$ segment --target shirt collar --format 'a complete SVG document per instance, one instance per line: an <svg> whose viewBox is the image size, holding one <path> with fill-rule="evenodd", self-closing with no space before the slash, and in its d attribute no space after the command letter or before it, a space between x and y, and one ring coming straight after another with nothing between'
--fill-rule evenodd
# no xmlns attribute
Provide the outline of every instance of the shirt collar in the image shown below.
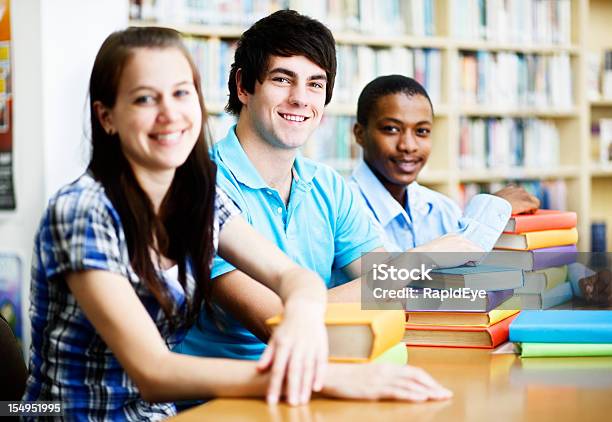
<svg viewBox="0 0 612 422"><path fill-rule="evenodd" d="M408 221L410 221L406 209L426 216L430 211L432 207L432 203L426 189L419 185L416 181L407 186L407 192L408 203L405 209L396 201L363 160L356 167L352 173L352 177L359 187L370 207L376 216L377 220L384 226L388 224L400 214Z"/></svg>
<svg viewBox="0 0 612 422"><path fill-rule="evenodd" d="M268 188L268 186L246 154L236 135L236 125L233 125L229 130L225 138L216 143L214 147L217 151L221 159L237 180L241 183L253 189L259 189ZM292 168L294 179L300 184L310 185L318 167L316 163L306 160L298 153L295 159L293 169Z"/></svg>

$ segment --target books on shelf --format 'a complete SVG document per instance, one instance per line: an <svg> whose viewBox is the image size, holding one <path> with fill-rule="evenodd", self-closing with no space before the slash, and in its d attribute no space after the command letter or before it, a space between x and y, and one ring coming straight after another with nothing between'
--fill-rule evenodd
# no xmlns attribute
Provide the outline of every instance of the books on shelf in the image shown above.
<svg viewBox="0 0 612 422"><path fill-rule="evenodd" d="M553 357L606 356L612 356L612 343L534 343L526 342L519 345L521 357Z"/></svg>
<svg viewBox="0 0 612 422"><path fill-rule="evenodd" d="M366 362L374 359L401 341L404 333L405 317L404 311L398 310L361 310L360 303L332 303L328 305L325 317L329 343L329 361L344 362ZM265 322L273 327L282 321L282 316L278 315Z"/></svg>
<svg viewBox="0 0 612 422"><path fill-rule="evenodd" d="M494 309L488 312L467 312L425 311L406 311L407 321L409 324L424 325L453 325L476 326L490 326L509 317L518 313L518 310Z"/></svg>
<svg viewBox="0 0 612 422"><path fill-rule="evenodd" d="M414 287L438 289L461 288L468 288L474 290L499 291L499 290L514 289L523 286L523 272L516 269L490 266L486 265L478 265L476 266L462 266L458 267L437 269L428 273L432 280L412 280L409 287Z"/></svg>
<svg viewBox="0 0 612 422"><path fill-rule="evenodd" d="M576 245L569 245L565 246L560 246L522 251L507 250L499 251L493 251L486 256L482 262L484 264L505 267L519 268L525 271L535 271L558 266L566 265L575 262L578 256Z"/></svg>
<svg viewBox="0 0 612 422"><path fill-rule="evenodd" d="M577 214L573 212L554 210L539 209L534 214L526 214L512 215L503 231L507 233L520 233L556 229L564 229L576 227L577 219Z"/></svg>
<svg viewBox="0 0 612 422"><path fill-rule="evenodd" d="M612 50L606 50L604 53L604 65L602 79L602 90L603 98L607 100L612 100Z"/></svg>
<svg viewBox="0 0 612 422"><path fill-rule="evenodd" d="M413 295L405 299L405 310L410 311L459 311L467 313L476 313L489 312L506 300L511 297L514 291L513 289L491 291L487 291L483 298L481 295L468 299L463 296L445 298L443 302L438 297L424 296L422 289L412 289Z"/></svg>
<svg viewBox="0 0 612 422"><path fill-rule="evenodd" d="M459 55L459 66L458 81L459 97L465 105L481 105L496 108L517 110L522 107L531 107L537 109L569 110L574 104L570 55L565 52L555 53L550 55L528 54L511 52L479 50L477 51L461 51Z"/></svg>
<svg viewBox="0 0 612 422"><path fill-rule="evenodd" d="M337 170L343 172L347 172L351 170L355 161L361 156L361 149L354 140L352 129L355 121L355 117L341 116L331 116L326 114L322 117L320 126L316 129L311 138L302 149L303 154L308 158L331 165Z"/></svg>
<svg viewBox="0 0 612 422"><path fill-rule="evenodd" d="M608 165L612 163L612 118L603 118L599 120L599 124L600 132L599 130L600 148L600 162L605 165Z"/></svg>
<svg viewBox="0 0 612 422"><path fill-rule="evenodd" d="M374 0L329 1L323 0L272 0L250 1L244 0L222 1L192 0L187 1L165 0L130 0L130 18L147 21L168 22L174 24L190 24L214 26L226 25L240 27L247 27L269 14L280 9L295 9L308 16L326 22L332 31L340 31L370 33L405 34L420 36L430 36L435 34L435 0L388 0L381 2Z"/></svg>
<svg viewBox="0 0 612 422"><path fill-rule="evenodd" d="M547 168L555 168L559 166L560 160L560 136L557 128L553 121L531 118L527 119L515 118L469 118L461 117L459 127L459 164L461 168L466 169L504 168L509 169L516 167Z"/></svg>
<svg viewBox="0 0 612 422"><path fill-rule="evenodd" d="M367 45L339 44L337 48L337 73L333 96L331 104L347 104L356 105L359 94L365 85L378 76L382 75L397 74L413 77L425 87L435 107L441 100L442 61L440 50L427 48L407 48L398 46L388 47L372 47Z"/></svg>
<svg viewBox="0 0 612 422"><path fill-rule="evenodd" d="M510 324L515 317L514 315L506 318L494 324L487 326L428 325L406 324L406 331L404 337L406 344L410 346L431 346L454 347L481 348L493 348L504 342L508 339L508 331Z"/></svg>
<svg viewBox="0 0 612 422"><path fill-rule="evenodd" d="M537 311L522 311L510 327L510 340L514 342L555 343L612 343L612 311L603 310L599 311L588 310L580 311L565 310L545 311Z"/></svg>
<svg viewBox="0 0 612 422"><path fill-rule="evenodd" d="M567 209L567 186L566 181L562 179L552 180L516 180L522 178L521 173L521 168L513 170L510 175L505 178L510 180L504 182L482 183L464 183L460 185L460 204L464 207L474 195L481 193L494 193L501 189L509 183L513 183L523 188L540 200L540 208L562 210Z"/></svg>
<svg viewBox="0 0 612 422"><path fill-rule="evenodd" d="M576 244L578 239L577 229L575 227L570 229L548 230L515 234L507 233L502 233L495 244L495 249L530 250L558 246Z"/></svg>
<svg viewBox="0 0 612 422"><path fill-rule="evenodd" d="M221 39L214 37L207 38L197 37L185 37L184 41L194 60L194 61L200 72L202 87L206 103L221 103L224 107L229 92L227 87L229 75L234 58L234 54L237 46L237 41Z"/></svg>
<svg viewBox="0 0 612 422"><path fill-rule="evenodd" d="M485 40L494 42L517 43L524 45L551 44L568 45L571 39L571 0L544 1L538 0L510 1L492 0L454 0L454 5L452 19L453 37L465 40Z"/></svg>

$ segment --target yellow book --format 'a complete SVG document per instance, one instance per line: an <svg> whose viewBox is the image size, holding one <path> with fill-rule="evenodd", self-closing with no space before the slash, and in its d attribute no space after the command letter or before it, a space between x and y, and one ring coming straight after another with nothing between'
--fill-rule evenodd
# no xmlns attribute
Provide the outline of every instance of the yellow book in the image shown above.
<svg viewBox="0 0 612 422"><path fill-rule="evenodd" d="M517 234L502 233L499 238L494 247L496 249L525 250L531 250L549 247L569 245L577 243L578 237L578 233L575 227L570 229L550 230L529 232Z"/></svg>
<svg viewBox="0 0 612 422"><path fill-rule="evenodd" d="M485 312L441 312L437 311L433 312L424 312L420 311L416 312L406 312L408 324L429 325L469 326L481 326L486 327L494 324L519 312L519 310L494 309L487 313Z"/></svg>
<svg viewBox="0 0 612 422"><path fill-rule="evenodd" d="M402 340L404 334L405 318L404 310L361 310L360 303L333 303L328 305L325 317L329 343L329 360L337 362L365 362L373 360ZM281 321L282 316L278 315L266 321L268 325L275 326Z"/></svg>

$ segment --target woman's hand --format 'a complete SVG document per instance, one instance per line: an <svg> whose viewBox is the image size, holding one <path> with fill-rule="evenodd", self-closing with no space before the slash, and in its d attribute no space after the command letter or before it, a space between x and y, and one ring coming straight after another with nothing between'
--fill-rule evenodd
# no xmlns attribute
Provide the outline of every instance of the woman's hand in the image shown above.
<svg viewBox="0 0 612 422"><path fill-rule="evenodd" d="M349 399L382 400L382 399L421 402L428 400L444 400L452 397L452 392L443 387L422 369L410 365L403 366L384 364L338 364L330 366L324 387L322 391L326 396Z"/></svg>
<svg viewBox="0 0 612 422"><path fill-rule="evenodd" d="M262 356L257 366L260 371L271 370L271 376L267 394L267 402L272 403L278 402L285 379L285 394L290 405L306 404L310 399L311 391L321 391L325 379L328 355L328 342L324 319L325 307L324 303L307 299L296 298L289 301L285 306L285 310L282 321L274 331Z"/></svg>

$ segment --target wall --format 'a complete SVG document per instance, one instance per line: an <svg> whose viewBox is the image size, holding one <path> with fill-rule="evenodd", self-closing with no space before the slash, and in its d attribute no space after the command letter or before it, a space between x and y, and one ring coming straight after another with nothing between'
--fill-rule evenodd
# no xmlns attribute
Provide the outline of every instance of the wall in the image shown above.
<svg viewBox="0 0 612 422"><path fill-rule="evenodd" d="M84 131L86 120L86 98L88 79L95 55L104 38L112 31L126 27L128 18L128 0L11 0L13 50L14 134L14 164L17 208L16 212L0 214L0 250L20 253L24 260L24 309L28 310L29 276L32 242L42 212L49 196L61 186L77 177L85 167L88 148ZM29 326L26 330L26 344L29 337Z"/></svg>

